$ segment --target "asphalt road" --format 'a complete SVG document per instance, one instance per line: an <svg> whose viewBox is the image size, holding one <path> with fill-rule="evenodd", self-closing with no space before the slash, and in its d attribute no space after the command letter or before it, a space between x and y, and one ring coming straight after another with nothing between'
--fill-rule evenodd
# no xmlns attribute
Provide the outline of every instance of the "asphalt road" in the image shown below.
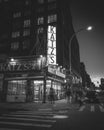
<svg viewBox="0 0 104 130"><path fill-rule="evenodd" d="M4 112L6 113L1 114L0 119L0 130L34 130L32 129L41 130L79 130L104 130L104 108L98 104L85 104L79 108L77 107L70 109L64 109L64 105L63 108L63 109L58 108L57 110L50 108L38 108L37 111L32 111L34 110L28 111L21 110L17 111L12 111L8 113Z"/></svg>

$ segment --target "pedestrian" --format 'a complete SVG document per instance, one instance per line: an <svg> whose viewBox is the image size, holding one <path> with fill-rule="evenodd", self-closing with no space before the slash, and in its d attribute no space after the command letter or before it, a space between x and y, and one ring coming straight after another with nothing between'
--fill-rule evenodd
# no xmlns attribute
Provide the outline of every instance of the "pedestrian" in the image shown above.
<svg viewBox="0 0 104 130"><path fill-rule="evenodd" d="M80 108L83 104L83 96L82 91L79 91L78 94L78 100L79 106Z"/></svg>
<svg viewBox="0 0 104 130"><path fill-rule="evenodd" d="M72 98L71 94L71 90L68 88L66 91L66 93L67 103L71 103Z"/></svg>
<svg viewBox="0 0 104 130"><path fill-rule="evenodd" d="M55 96L55 93L53 88L51 86L49 93L49 99L51 103L52 104L53 104L55 99L54 100Z"/></svg>

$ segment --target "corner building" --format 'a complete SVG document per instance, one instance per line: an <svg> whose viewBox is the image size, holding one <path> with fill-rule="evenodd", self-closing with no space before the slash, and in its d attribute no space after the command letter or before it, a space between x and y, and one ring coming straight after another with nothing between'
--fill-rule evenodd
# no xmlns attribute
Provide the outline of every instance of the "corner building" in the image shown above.
<svg viewBox="0 0 104 130"><path fill-rule="evenodd" d="M36 101L46 102L50 99L48 99L49 91L50 87L54 88L55 92L55 100L59 99L64 98L64 94L65 84L64 82L66 77L66 69L69 69L69 40L71 36L74 32L72 24L72 20L70 12L70 0L63 0L65 1L57 0L0 0L0 15L1 19L0 26L0 80L0 100L4 102L32 102L30 101L38 102ZM79 63L79 47L76 41L77 47L76 52L73 56L77 55L77 60L75 59L76 63L73 64L76 65Z"/></svg>

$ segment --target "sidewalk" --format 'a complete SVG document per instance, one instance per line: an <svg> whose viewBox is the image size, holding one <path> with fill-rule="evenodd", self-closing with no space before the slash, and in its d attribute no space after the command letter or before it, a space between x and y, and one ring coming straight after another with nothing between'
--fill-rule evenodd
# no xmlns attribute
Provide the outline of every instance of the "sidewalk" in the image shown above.
<svg viewBox="0 0 104 130"><path fill-rule="evenodd" d="M75 105L77 104L73 104L67 103L66 99L62 99L62 100L55 101L55 102L56 103L52 104L49 102L44 103L40 102L36 102L24 103L0 103L0 110L12 110L10 111L15 110L25 110L32 111L30 110L34 111L40 109L55 109L53 110L62 109L70 109L77 106Z"/></svg>

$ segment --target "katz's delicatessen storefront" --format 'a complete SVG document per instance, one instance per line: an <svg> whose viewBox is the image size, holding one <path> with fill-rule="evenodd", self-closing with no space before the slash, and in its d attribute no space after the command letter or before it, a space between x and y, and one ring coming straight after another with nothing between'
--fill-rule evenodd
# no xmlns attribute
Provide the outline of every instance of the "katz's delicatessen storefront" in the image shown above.
<svg viewBox="0 0 104 130"><path fill-rule="evenodd" d="M5 62L1 63L0 64L0 102L39 102L39 101L43 102L47 102L48 100L48 98L50 87L54 88L55 92L55 99L57 100L63 98L64 94L64 86L65 74L55 67L51 66L46 66L46 58L44 57L27 57L23 58L8 58Z"/></svg>

